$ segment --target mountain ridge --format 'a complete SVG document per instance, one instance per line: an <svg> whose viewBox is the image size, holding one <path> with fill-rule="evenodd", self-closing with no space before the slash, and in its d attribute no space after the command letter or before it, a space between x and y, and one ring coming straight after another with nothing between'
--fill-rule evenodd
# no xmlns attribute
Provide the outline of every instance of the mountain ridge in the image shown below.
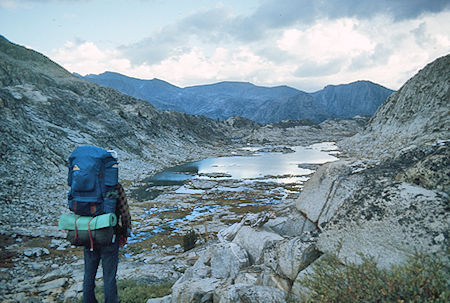
<svg viewBox="0 0 450 303"><path fill-rule="evenodd" d="M372 115L380 105L393 91L371 81L361 80L346 84L328 85L323 89L313 93L309 93L284 85L271 87L259 86L249 82L231 81L223 81L210 84L190 86L182 88L160 79L144 80L112 72L106 72L98 75L90 74L82 78L106 86L115 88L124 93L148 101L160 109L178 111L193 114L200 114L214 119L225 120L233 116L241 116L259 123L268 123L291 119L294 117L307 118L317 123L333 118L348 118L358 115ZM305 104L307 110L305 112L299 102L306 102L305 94L311 96L316 102ZM295 112L288 106L292 100L296 100ZM279 104L285 104L286 109L281 109Z"/></svg>

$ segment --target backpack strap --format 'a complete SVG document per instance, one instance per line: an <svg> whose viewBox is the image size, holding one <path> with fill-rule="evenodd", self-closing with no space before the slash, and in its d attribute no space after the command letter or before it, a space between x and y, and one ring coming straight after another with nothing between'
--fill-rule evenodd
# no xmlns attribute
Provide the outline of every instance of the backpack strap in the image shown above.
<svg viewBox="0 0 450 303"><path fill-rule="evenodd" d="M88 229L90 244L90 251L93 251L93 239L90 226L91 221L95 218L93 217L89 220L88 225Z"/></svg>
<svg viewBox="0 0 450 303"><path fill-rule="evenodd" d="M77 220L80 218L79 215L75 221L75 243L79 243L78 233L77 226Z"/></svg>

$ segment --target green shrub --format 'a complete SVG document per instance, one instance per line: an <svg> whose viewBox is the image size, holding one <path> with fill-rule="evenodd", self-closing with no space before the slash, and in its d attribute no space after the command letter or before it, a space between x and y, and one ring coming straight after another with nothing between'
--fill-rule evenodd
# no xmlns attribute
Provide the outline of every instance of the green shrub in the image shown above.
<svg viewBox="0 0 450 303"><path fill-rule="evenodd" d="M185 252L195 247L196 239L197 241L197 236L194 230L190 230L187 234L184 235L183 240L183 247Z"/></svg>
<svg viewBox="0 0 450 303"><path fill-rule="evenodd" d="M153 298L163 297L171 293L171 288L173 284L168 283L155 285L138 283L137 281L133 280L120 280L117 282L118 294L118 298L120 303L146 303L148 299ZM95 291L98 302L104 302L104 298L103 287L96 287Z"/></svg>
<svg viewBox="0 0 450 303"><path fill-rule="evenodd" d="M308 275L302 280L302 284L311 290L307 297L303 299L307 302L450 302L450 265L431 255L416 254L407 261L404 265L383 269L378 268L373 258L362 256L362 264L349 263L344 265L336 256L324 256L318 262L314 272Z"/></svg>

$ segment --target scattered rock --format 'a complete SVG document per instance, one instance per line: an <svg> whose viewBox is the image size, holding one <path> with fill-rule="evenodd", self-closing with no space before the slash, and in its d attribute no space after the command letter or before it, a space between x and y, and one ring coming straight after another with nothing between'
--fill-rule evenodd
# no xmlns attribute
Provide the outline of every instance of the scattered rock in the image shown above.
<svg viewBox="0 0 450 303"><path fill-rule="evenodd" d="M237 285L232 285L227 288L216 290L218 291L214 293L213 302L224 303L236 303L241 302L258 303L262 302L269 303L281 303L286 302L287 293L279 289L270 287L262 286L247 285L235 284Z"/></svg>
<svg viewBox="0 0 450 303"><path fill-rule="evenodd" d="M259 262L264 248L274 242L283 240L283 237L274 232L267 227L263 227L257 230L248 226L242 226L238 232L232 242L237 244L246 250L249 255L252 264Z"/></svg>
<svg viewBox="0 0 450 303"><path fill-rule="evenodd" d="M59 288L61 288L67 284L68 280L67 278L58 278L60 279L53 280L45 283L39 286L38 289L39 291L44 293L52 291L54 291Z"/></svg>
<svg viewBox="0 0 450 303"><path fill-rule="evenodd" d="M29 249L25 249L23 252L24 255L30 257L39 257L42 255L48 255L51 253L45 248L31 248Z"/></svg>
<svg viewBox="0 0 450 303"><path fill-rule="evenodd" d="M305 243L301 240L301 236L296 238L288 239L277 242L265 248L263 254L263 258L264 264L271 268L276 273L281 276L286 277L292 281L297 277L298 273L319 257L320 253L316 248L314 243Z"/></svg>
<svg viewBox="0 0 450 303"><path fill-rule="evenodd" d="M172 297L173 296L169 295L161 298L156 298L150 299L146 302L149 303L171 303L172 301Z"/></svg>

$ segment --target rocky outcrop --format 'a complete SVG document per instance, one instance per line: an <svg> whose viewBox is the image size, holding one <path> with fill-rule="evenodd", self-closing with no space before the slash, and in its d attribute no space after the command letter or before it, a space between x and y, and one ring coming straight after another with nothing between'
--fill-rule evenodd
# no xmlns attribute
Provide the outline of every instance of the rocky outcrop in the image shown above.
<svg viewBox="0 0 450 303"><path fill-rule="evenodd" d="M449 103L450 55L431 63L410 80L396 93L387 100L370 121L366 129L353 137L340 143L350 156L362 157L362 160L348 159L324 165L316 173L307 183L297 203L297 209L312 221L317 223L322 232L317 243L318 249L325 253L337 253L342 260L360 262L359 253L375 257L380 266L387 267L393 264L400 264L417 251L426 253L445 254L449 244L450 217L448 213L449 191L449 170L450 134L448 121Z"/></svg>
<svg viewBox="0 0 450 303"><path fill-rule="evenodd" d="M320 252L316 249L314 234L306 230L298 236L294 237L286 235L293 231L288 226L299 225L305 226L296 220L300 214L289 217L281 217L267 220L270 216L268 213L250 214L243 217L241 221L219 232L219 242L211 244L194 264L173 286L171 297L163 299L172 302L226 302L230 303L245 302L286 302L292 285L299 273L320 256ZM270 226L278 226L279 233L275 232ZM286 229L280 228L280 225L288 227Z"/></svg>
<svg viewBox="0 0 450 303"><path fill-rule="evenodd" d="M448 236L446 231L450 225L449 214L445 211L449 196L442 192L428 189L412 184L395 180L399 170L408 170L407 166L415 164L394 161L374 163L339 161L322 166L307 184L297 203L297 208L309 218L317 222L319 227L322 231L317 244L319 250L326 253L337 253L343 260L359 262L361 253L375 258L381 266L388 267L389 265L402 263L416 251L429 252L443 252L448 244Z"/></svg>
<svg viewBox="0 0 450 303"><path fill-rule="evenodd" d="M366 128L353 137L342 142L341 146L358 157L370 157L379 159L397 157L408 150L418 148L444 140L449 140L450 136L449 111L450 89L450 77L449 72L450 54L436 60L428 65L407 82L396 92L389 97L372 118Z"/></svg>

